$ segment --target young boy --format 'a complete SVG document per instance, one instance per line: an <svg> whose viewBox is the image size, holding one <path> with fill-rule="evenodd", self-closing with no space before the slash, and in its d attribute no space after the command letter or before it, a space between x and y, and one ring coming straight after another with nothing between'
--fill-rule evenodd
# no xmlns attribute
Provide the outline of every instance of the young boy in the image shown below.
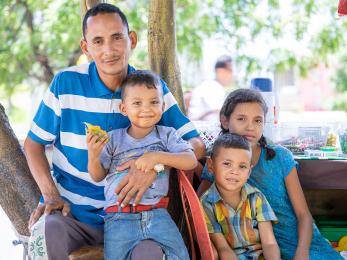
<svg viewBox="0 0 347 260"><path fill-rule="evenodd" d="M280 252L273 233L271 221L277 221L277 218L263 194L257 189L246 183L251 170L251 149L249 143L244 137L234 134L227 133L222 135L217 138L212 149L211 157L207 160L209 171L214 173L215 177L215 181L212 185L202 196L200 200L204 209L207 225L211 240L216 252L214 252L216 259L258 259L264 257L267 259L280 259Z"/></svg>
<svg viewBox="0 0 347 260"><path fill-rule="evenodd" d="M189 170L195 168L197 161L190 145L178 136L173 128L165 127L157 124L160 120L164 109L163 92L158 77L149 71L135 71L127 76L121 87L121 95L120 112L129 118L131 125L127 128L114 130L101 139L94 135L87 134L88 156L88 170L93 180L98 182L106 178L105 193L106 204L105 209L106 213L104 230L105 254L105 259L130 259L132 249L140 240L150 239L159 243L168 259L189 259L188 253L181 236L175 224L170 217L166 209L168 202L167 196L169 179L167 167L164 171L164 166L185 170ZM132 200L129 206L118 205L115 189L124 176L129 173L126 171L118 172L117 167L131 160L135 160L136 167L146 173L154 170L158 173L157 177L150 187L145 193L139 205L134 205Z"/></svg>

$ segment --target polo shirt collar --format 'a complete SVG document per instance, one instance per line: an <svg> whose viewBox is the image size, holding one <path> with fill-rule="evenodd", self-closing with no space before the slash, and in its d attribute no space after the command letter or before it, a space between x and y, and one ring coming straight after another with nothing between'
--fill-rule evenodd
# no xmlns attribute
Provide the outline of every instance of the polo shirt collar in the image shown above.
<svg viewBox="0 0 347 260"><path fill-rule="evenodd" d="M206 200L210 202L211 203L215 204L220 201L223 200L214 182L211 186L206 196ZM247 199L250 194L258 192L258 190L254 187L250 185L247 183L245 183L241 191L241 200L244 201Z"/></svg>
<svg viewBox="0 0 347 260"><path fill-rule="evenodd" d="M89 69L89 74L95 93L96 96L99 97L109 95L114 93L118 91L120 91L120 89L118 89L114 92L108 88L106 86L102 81L99 76L96 65L94 61L93 60L90 64ZM135 68L130 65L128 65L127 74L129 74L135 71Z"/></svg>

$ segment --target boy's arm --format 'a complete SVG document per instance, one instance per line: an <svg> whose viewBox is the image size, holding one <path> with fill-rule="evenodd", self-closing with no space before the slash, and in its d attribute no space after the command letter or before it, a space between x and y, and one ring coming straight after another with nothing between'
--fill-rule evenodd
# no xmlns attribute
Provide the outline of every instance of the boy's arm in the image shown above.
<svg viewBox="0 0 347 260"><path fill-rule="evenodd" d="M156 164L163 164L167 166L183 170L189 170L194 169L197 165L197 161L195 156L192 151L188 151L179 153L161 152L150 152L146 153L136 160L135 164L138 169L147 172L153 169Z"/></svg>
<svg viewBox="0 0 347 260"><path fill-rule="evenodd" d="M218 254L218 259L223 260L237 260L238 258L236 254L234 252L230 247L222 233L211 233L209 234L210 238L211 242L212 242L216 249Z"/></svg>
<svg viewBox="0 0 347 260"><path fill-rule="evenodd" d="M279 248L274 235L271 221L262 221L258 223L258 227L260 236L261 243L265 259L274 260L276 260L281 259L280 252Z"/></svg>
<svg viewBox="0 0 347 260"><path fill-rule="evenodd" d="M106 172L104 168L102 166L100 162L100 155L103 148L108 140L108 136L107 135L98 141L97 142L98 136L90 134L87 134L87 138L88 156L88 171L91 177L95 182L99 182L103 180L106 176Z"/></svg>

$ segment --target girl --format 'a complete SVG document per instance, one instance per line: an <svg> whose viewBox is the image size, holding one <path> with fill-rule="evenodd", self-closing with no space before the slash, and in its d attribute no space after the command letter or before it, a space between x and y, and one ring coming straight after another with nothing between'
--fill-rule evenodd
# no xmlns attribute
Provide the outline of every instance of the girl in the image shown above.
<svg viewBox="0 0 347 260"><path fill-rule="evenodd" d="M252 157L251 161L253 168L248 182L259 189L266 196L275 213L280 223L273 225L275 236L281 251L282 259L294 259L298 260L309 259L343 259L329 244L320 233L313 221L304 197L299 181L296 168L296 164L290 151L283 147L276 145L268 145L263 134L265 116L267 112L267 106L260 93L254 90L248 89L239 89L230 93L226 99L220 111L220 119L222 132L229 132L243 135L250 143L252 147ZM206 179L213 181L212 176L205 171L202 178L205 179L199 189L199 193L206 189Z"/></svg>

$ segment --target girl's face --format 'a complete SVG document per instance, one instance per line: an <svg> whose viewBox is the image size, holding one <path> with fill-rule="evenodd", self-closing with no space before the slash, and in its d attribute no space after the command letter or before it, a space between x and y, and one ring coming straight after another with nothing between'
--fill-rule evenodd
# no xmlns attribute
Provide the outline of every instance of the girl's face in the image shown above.
<svg viewBox="0 0 347 260"><path fill-rule="evenodd" d="M241 103L237 104L233 112L228 120L225 116L221 116L221 123L223 128L227 129L231 133L235 133L244 136L251 144L252 146L256 146L263 133L264 127L264 111L259 103L254 102L252 103Z"/></svg>

